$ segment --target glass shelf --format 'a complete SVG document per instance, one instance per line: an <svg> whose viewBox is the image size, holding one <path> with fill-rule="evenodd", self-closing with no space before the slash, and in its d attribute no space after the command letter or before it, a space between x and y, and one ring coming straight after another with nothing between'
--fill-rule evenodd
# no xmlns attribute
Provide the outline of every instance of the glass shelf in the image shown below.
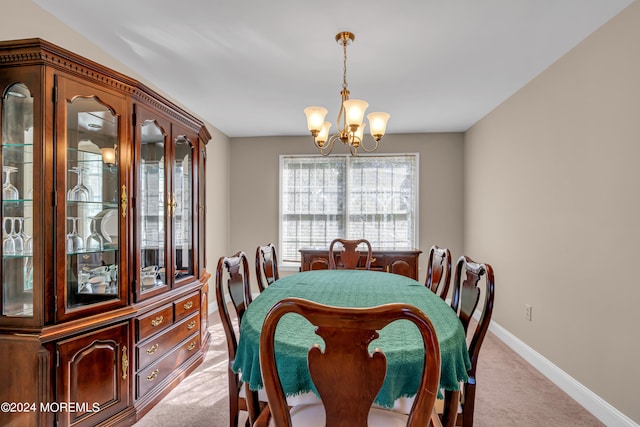
<svg viewBox="0 0 640 427"><path fill-rule="evenodd" d="M66 102L67 112L66 171L60 171L66 179L65 197L66 220L66 242L60 245L66 256L66 309L76 310L86 306L120 298L117 273L112 276L111 271L117 271L119 260L119 235L121 217L119 207L119 168L117 163L110 165L103 162L101 148L115 148L118 137L118 116L113 114L111 108L103 104L95 97L85 97ZM111 266L110 272L96 273L106 266Z"/></svg>
<svg viewBox="0 0 640 427"><path fill-rule="evenodd" d="M30 247L33 243L32 237L33 227L31 219L33 215L33 202L31 195L33 188L33 98L28 87L21 83L14 83L5 92L2 104L2 164L3 170L2 215L1 219L3 239L2 252L2 315L9 317L33 317L33 286L34 264L32 251L25 248L25 244Z"/></svg>

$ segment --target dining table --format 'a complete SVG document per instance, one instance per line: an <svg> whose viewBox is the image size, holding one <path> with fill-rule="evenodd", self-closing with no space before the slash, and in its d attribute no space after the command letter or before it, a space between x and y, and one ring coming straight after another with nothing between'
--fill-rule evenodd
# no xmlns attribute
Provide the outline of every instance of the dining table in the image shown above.
<svg viewBox="0 0 640 427"><path fill-rule="evenodd" d="M437 335L441 354L440 389L459 392L460 384L468 380L467 372L471 365L467 348L465 331L456 314L449 305L420 282L404 276L391 273L363 270L316 270L297 273L282 277L269 286L250 303L241 321L237 353L232 369L240 374L251 390L263 389L259 358L259 340L265 317L274 304L285 298L297 297L328 305L347 307L368 307L391 303L406 303L417 307L427 315L433 324ZM410 321L396 321L379 331L379 337L371 343L371 351L378 347L387 356L387 375L374 403L383 407L392 408L398 399L409 398L416 394L422 370L424 351L419 331ZM275 334L275 350L278 371L286 396L296 396L311 392L317 394L307 366L307 352L315 344L323 344L322 339L314 333L314 327L299 315L289 313L280 320Z"/></svg>

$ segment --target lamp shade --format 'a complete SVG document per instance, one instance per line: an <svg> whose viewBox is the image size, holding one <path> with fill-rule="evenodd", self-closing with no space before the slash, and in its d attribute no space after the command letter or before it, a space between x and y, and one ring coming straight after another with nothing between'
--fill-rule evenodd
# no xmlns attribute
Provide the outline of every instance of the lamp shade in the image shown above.
<svg viewBox="0 0 640 427"><path fill-rule="evenodd" d="M354 135L354 139L360 142L362 142L362 141L364 137L364 133L366 125L366 123L362 122L364 123L361 123Z"/></svg>
<svg viewBox="0 0 640 427"><path fill-rule="evenodd" d="M311 106L304 109L307 119L307 123L309 131L315 136L322 128L325 121L325 117L327 113L327 109L322 107L315 106Z"/></svg>
<svg viewBox="0 0 640 427"><path fill-rule="evenodd" d="M379 139L385 134L387 123L390 117L389 113L379 112L373 112L367 115L368 121L369 119L370 132L373 137Z"/></svg>
<svg viewBox="0 0 640 427"><path fill-rule="evenodd" d="M108 165L114 165L116 162L116 150L113 148L100 148L101 153L103 162Z"/></svg>
<svg viewBox="0 0 640 427"><path fill-rule="evenodd" d="M331 122L325 121L318 135L315 139L317 143L321 146L327 141L329 135L329 131L331 126Z"/></svg>
<svg viewBox="0 0 640 427"><path fill-rule="evenodd" d="M344 100L343 105L346 112L346 126L360 125L363 121L365 112L368 105L367 101L362 100L354 99Z"/></svg>

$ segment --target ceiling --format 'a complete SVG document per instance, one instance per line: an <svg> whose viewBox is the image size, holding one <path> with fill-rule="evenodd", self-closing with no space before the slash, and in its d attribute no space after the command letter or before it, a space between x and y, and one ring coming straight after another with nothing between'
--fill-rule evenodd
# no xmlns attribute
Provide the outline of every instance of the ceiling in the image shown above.
<svg viewBox="0 0 640 427"><path fill-rule="evenodd" d="M303 109L310 105L321 105L329 109L328 119L334 123L338 113L343 70L343 52L333 37L342 30L355 33L355 42L348 47L347 78L352 97L369 101L369 111L385 111L391 114L387 133L463 132L634 0L352 0L315 2L302 0L113 0L104 3L81 0L33 0L39 5L132 69L155 86L230 137L308 135Z"/></svg>

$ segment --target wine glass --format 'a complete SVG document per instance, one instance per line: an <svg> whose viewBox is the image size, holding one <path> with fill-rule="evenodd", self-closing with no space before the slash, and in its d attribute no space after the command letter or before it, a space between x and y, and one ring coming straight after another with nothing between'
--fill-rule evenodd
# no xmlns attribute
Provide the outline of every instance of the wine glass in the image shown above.
<svg viewBox="0 0 640 427"><path fill-rule="evenodd" d="M111 273L110 272L111 282L109 288L109 293L117 293L118 273L118 267L116 264L112 264L114 265L111 265L109 269L110 269Z"/></svg>
<svg viewBox="0 0 640 427"><path fill-rule="evenodd" d="M25 231L25 221L31 217L25 217L20 219L22 219L22 222L20 223L21 227L20 236L22 237L24 244L23 252L26 254L32 254L33 252L33 241L32 236L28 235Z"/></svg>
<svg viewBox="0 0 640 427"><path fill-rule="evenodd" d="M96 230L97 224L96 217L90 217L91 221L90 225L90 229L91 233L86 240L86 249L94 251L102 251L104 244L104 240L101 234Z"/></svg>
<svg viewBox="0 0 640 427"><path fill-rule="evenodd" d="M33 258L31 257L27 257L24 261L24 273L25 281L24 290L28 290L33 288Z"/></svg>
<svg viewBox="0 0 640 427"><path fill-rule="evenodd" d="M12 255L16 253L14 240L12 236L13 232L13 217L5 217L3 220L3 254Z"/></svg>
<svg viewBox="0 0 640 427"><path fill-rule="evenodd" d="M81 167L72 167L69 171L78 175L77 184L72 188L68 190L67 195L67 200L72 201L90 201L91 197L89 190L83 183L83 177L85 173L86 169Z"/></svg>
<svg viewBox="0 0 640 427"><path fill-rule="evenodd" d="M5 175L3 186L3 196L2 196L4 200L19 200L19 194L18 190L15 186L11 184L10 174L18 171L18 168L10 166L3 166L3 171Z"/></svg>
<svg viewBox="0 0 640 427"><path fill-rule="evenodd" d="M78 217L68 217L67 219L72 221L72 231L67 234L67 253L75 253L81 251L83 248L83 241L81 237L77 232L77 223Z"/></svg>
<svg viewBox="0 0 640 427"><path fill-rule="evenodd" d="M23 217L14 217L13 219L14 223L12 229L11 237L14 241L15 251L18 254L22 254L24 251L24 240L22 236L22 227L24 219Z"/></svg>

